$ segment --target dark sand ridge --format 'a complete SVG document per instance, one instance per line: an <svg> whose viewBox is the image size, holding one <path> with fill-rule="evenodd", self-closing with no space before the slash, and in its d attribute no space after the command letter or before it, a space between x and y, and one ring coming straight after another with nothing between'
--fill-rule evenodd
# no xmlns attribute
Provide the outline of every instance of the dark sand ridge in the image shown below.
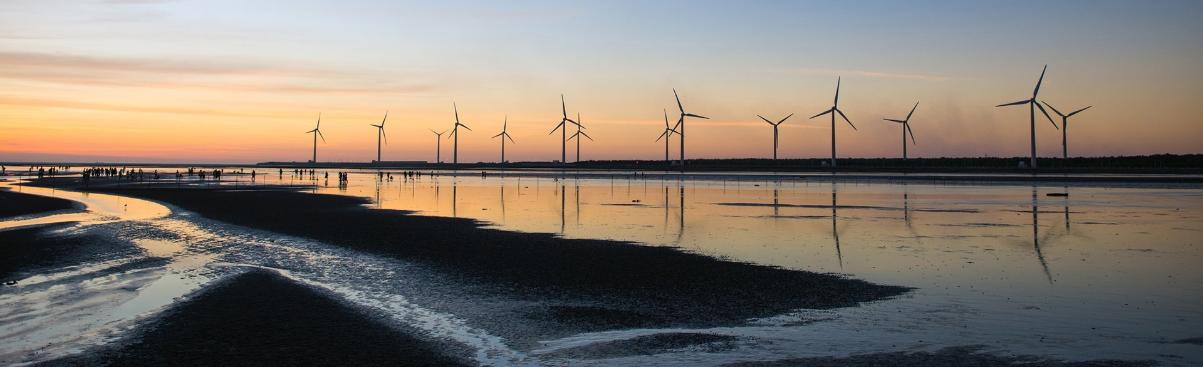
<svg viewBox="0 0 1203 367"><path fill-rule="evenodd" d="M332 195L319 195L277 190L255 191L241 190L108 187L102 191L162 201L222 222L315 239L327 243L423 263L464 281L464 286L446 292L465 292L461 288L483 289L527 302L532 306L516 314L479 318L469 322L488 329L526 328L512 331L528 338L572 335L579 332L638 327L704 327L742 324L750 318L773 316L801 308L817 309L852 306L905 293L908 288L877 285L844 277L726 261L669 248L600 240L562 239L549 234L513 232L486 228L474 220L423 216L402 211L367 209L366 199ZM498 316L522 319L499 321Z"/></svg>
<svg viewBox="0 0 1203 367"><path fill-rule="evenodd" d="M72 201L64 199L34 195L17 192L5 189L0 189L0 219L60 210L64 210L77 208L77 204Z"/></svg>
<svg viewBox="0 0 1203 367"><path fill-rule="evenodd" d="M824 357L791 359L772 361L735 363L724 366L729 367L936 367L1098 367L1153 366L1154 362L1102 360L1074 362L1054 360L1032 356L1023 356L1005 357L980 352L978 347L966 346L946 348L933 352L898 352L863 354L846 357Z"/></svg>
<svg viewBox="0 0 1203 367"><path fill-rule="evenodd" d="M358 366L450 366L467 365L448 356L434 344L403 334L316 291L265 271L253 271L227 280L203 291L135 331L132 337L87 353L41 364L45 366L105 365L118 366L295 366L299 365Z"/></svg>

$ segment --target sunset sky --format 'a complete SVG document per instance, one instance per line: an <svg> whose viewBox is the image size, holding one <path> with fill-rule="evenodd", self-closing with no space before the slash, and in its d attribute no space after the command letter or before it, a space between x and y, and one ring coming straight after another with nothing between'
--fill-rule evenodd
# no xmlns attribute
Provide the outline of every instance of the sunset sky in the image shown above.
<svg viewBox="0 0 1203 367"><path fill-rule="evenodd" d="M494 138L507 114L515 144L506 146L510 161L559 159L559 135L547 135L559 118L562 92L572 115L579 112L595 141L583 144L584 159L659 159L665 145L653 142L663 128L662 108L675 120L674 87L689 110L713 119L688 121L689 157L770 157L772 129L755 114L775 119L797 112L781 129L781 157L823 157L829 154L829 119L806 119L830 106L837 76L843 77L840 105L860 130L837 124L841 157L895 157L901 150L898 126L880 119L903 117L916 100L921 101L912 123L918 144L910 149L911 156L1023 156L1029 151L1026 107L994 108L998 104L1028 98L1043 65L1049 64L1042 97L1063 111L1094 105L1070 121L1070 155L1101 155L1203 152L1203 1L783 1L541 1L499 2L300 1L8 0L0 2L0 161L60 160L75 161L209 162L303 161L309 159L313 124L320 111L327 142L318 146L320 161L366 161L375 158L375 124L388 109L386 160L434 160L435 138L429 130L450 128L454 101L471 131L462 132L461 162L497 161L499 144ZM1060 155L1060 133L1041 117L1037 124L1040 155ZM444 139L444 159L450 157L450 143Z"/></svg>

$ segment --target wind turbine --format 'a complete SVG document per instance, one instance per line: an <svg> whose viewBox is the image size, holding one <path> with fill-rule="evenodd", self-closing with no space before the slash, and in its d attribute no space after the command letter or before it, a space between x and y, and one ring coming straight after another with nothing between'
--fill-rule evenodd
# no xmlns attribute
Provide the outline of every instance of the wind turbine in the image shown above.
<svg viewBox="0 0 1203 367"><path fill-rule="evenodd" d="M676 132L669 124L667 113L665 108L664 115L665 129L656 140L657 142L661 139L665 139L665 162L666 164L670 163L669 155L670 143L670 138L672 134Z"/></svg>
<svg viewBox="0 0 1203 367"><path fill-rule="evenodd" d="M387 143L387 136L384 130L384 126L387 119L388 112L386 111L384 117L379 125L371 124L369 125L377 128L378 132L378 152L376 161L378 165L382 161L381 156L381 138L383 137L385 143Z"/></svg>
<svg viewBox="0 0 1203 367"><path fill-rule="evenodd" d="M443 134L447 132L447 130L440 132L430 129L430 131L436 135L436 164L441 163L441 138Z"/></svg>
<svg viewBox="0 0 1203 367"><path fill-rule="evenodd" d="M778 126L784 122L788 119L793 116L793 112L791 114L782 119L775 123L762 116L758 115L757 116L773 127L773 161L777 160L777 157L779 141Z"/></svg>
<svg viewBox="0 0 1203 367"><path fill-rule="evenodd" d="M841 117L855 130L858 130L856 128L846 116L843 111L838 109L838 100L841 77L837 77L837 87L833 104L831 108L823 112L811 117L811 119L827 114L831 114L831 149L832 153L831 158L831 166L834 170L836 166L836 149L835 116L837 113Z"/></svg>
<svg viewBox="0 0 1203 367"><path fill-rule="evenodd" d="M1068 159L1067 148L1067 140L1068 118L1088 109L1093 106L1088 106L1066 114L1062 113L1046 101L1040 101L1051 109L1062 118L1062 122L1061 129L1062 133L1063 159Z"/></svg>
<svg viewBox="0 0 1203 367"><path fill-rule="evenodd" d="M562 101L562 119L549 133L551 136L558 128L562 133L562 140L561 138L562 146L561 163L566 163L566 144L567 140L566 127L566 123L570 122L577 125L577 122L572 120L567 117L566 109L566 105L564 101L564 97L562 93L561 97Z"/></svg>
<svg viewBox="0 0 1203 367"><path fill-rule="evenodd" d="M454 124L449 138L454 138L453 145L453 164L458 164L458 128L463 127L471 131L469 127L461 123L458 116L458 111L457 106L453 102L453 108L455 112L455 124Z"/></svg>
<svg viewBox="0 0 1203 367"><path fill-rule="evenodd" d="M1037 97L1043 78L1047 69L1047 65L1045 65L1043 70L1033 92L1031 99L1023 100L1015 102L998 105L996 107L1012 106L1017 105L1028 104L1030 109L1030 138L1031 144L1030 167L1034 169L1037 168L1036 153L1035 116L1034 112L1038 108L1048 118L1049 122L1053 124L1054 128L1058 127L1041 104L1037 102Z"/></svg>
<svg viewBox="0 0 1203 367"><path fill-rule="evenodd" d="M316 163L316 150L317 140L320 135L323 142L325 142L324 137L321 133L320 128L320 122L321 114L320 112L317 119L317 123L315 129L305 132L314 134L313 141L313 154L312 158L311 163Z"/></svg>
<svg viewBox="0 0 1203 367"><path fill-rule="evenodd" d="M584 128L582 124L580 124L580 116L578 112L577 117L577 121L573 123L577 126L577 131L573 135L568 138L570 140L574 138L576 139L576 162L579 163L580 161L580 143L581 139L580 136L587 138L592 141L594 140L586 133L582 129Z"/></svg>
<svg viewBox="0 0 1203 367"><path fill-rule="evenodd" d="M685 117L692 117L704 119L710 119L707 117L686 112L683 107L676 90L674 87L673 92L680 111L680 116L678 121L672 130L674 130L680 137L680 161L681 169L684 170L685 162Z"/></svg>
<svg viewBox="0 0 1203 367"><path fill-rule="evenodd" d="M902 137L903 159L907 159L907 146L906 141L908 133L909 134L913 144L917 144L913 136L913 132L910 127L909 120L913 114L916 109L919 102L917 101L910 112L907 114L906 118L902 120L892 119L884 119L882 120L898 123L902 125Z"/></svg>
<svg viewBox="0 0 1203 367"><path fill-rule="evenodd" d="M508 114L503 123L503 127L502 131L498 134L491 138L501 138L501 159L500 163L506 163L505 156L505 142L507 138L512 142L514 142L512 138L507 132L508 120Z"/></svg>

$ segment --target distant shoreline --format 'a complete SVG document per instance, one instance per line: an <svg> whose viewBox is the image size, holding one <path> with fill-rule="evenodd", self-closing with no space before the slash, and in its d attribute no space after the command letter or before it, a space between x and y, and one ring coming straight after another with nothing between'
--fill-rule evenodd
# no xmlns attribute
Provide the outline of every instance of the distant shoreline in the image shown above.
<svg viewBox="0 0 1203 367"><path fill-rule="evenodd" d="M757 173L869 173L934 174L1146 174L1203 175L1203 154L1176 155L1164 154L1160 155L1070 158L1040 158L1038 170L1019 166L1028 160L1022 157L931 158L913 158L905 160L896 158L845 158L838 160L838 169L831 169L826 158L785 159L777 160L752 158L720 159L691 159L686 161L684 173L752 172ZM499 170L560 171L588 171L683 172L676 161L668 162L662 160L592 160L575 163L567 163L540 161L498 163L484 162L454 164L419 161L341 162L193 163L101 162L0 162L4 166L47 166L64 165L76 167L85 166L164 167L212 167L321 169Z"/></svg>

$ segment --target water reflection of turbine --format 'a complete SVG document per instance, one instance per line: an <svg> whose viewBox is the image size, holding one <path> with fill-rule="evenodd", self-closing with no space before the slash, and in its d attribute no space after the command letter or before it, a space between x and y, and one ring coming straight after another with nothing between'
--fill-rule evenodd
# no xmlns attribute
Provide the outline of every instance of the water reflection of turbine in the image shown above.
<svg viewBox="0 0 1203 367"><path fill-rule="evenodd" d="M1033 244L1035 252L1045 274L1050 284L1054 283L1046 261L1042 253L1040 245L1040 240L1038 236L1038 214L1037 189L1033 186L1032 193L1032 224Z"/></svg>
<svg viewBox="0 0 1203 367"><path fill-rule="evenodd" d="M679 226L676 243L680 246L685 228L685 191L684 184L679 184Z"/></svg>
<svg viewBox="0 0 1203 367"><path fill-rule="evenodd" d="M903 200L904 225L911 234L916 242L920 242L920 237L914 229L911 218L910 214L909 203L909 192L907 184L905 182L902 184L904 189Z"/></svg>
<svg viewBox="0 0 1203 367"><path fill-rule="evenodd" d="M453 180L452 183L452 214L453 218L457 218L457 181Z"/></svg>
<svg viewBox="0 0 1203 367"><path fill-rule="evenodd" d="M566 199L565 186L561 182L560 187L559 195L561 199L561 207L560 214L561 220L560 233L563 234L565 229L565 215Z"/></svg>
<svg viewBox="0 0 1203 367"><path fill-rule="evenodd" d="M375 190L375 203L377 208L381 208L381 188L382 182L379 180L376 181Z"/></svg>
<svg viewBox="0 0 1203 367"><path fill-rule="evenodd" d="M574 196L575 204L576 222L576 226L579 227L580 225L580 197L579 182L574 182Z"/></svg>
<svg viewBox="0 0 1203 367"><path fill-rule="evenodd" d="M773 190L773 216L775 221L780 216L779 211L779 190L776 185Z"/></svg>
<svg viewBox="0 0 1203 367"><path fill-rule="evenodd" d="M1064 216L1066 233L1069 234L1070 228L1070 215L1069 211L1068 190L1068 186L1064 186L1064 191L1066 195L1063 197L1064 209ZM1063 122L1063 127L1065 126Z"/></svg>
<svg viewBox="0 0 1203 367"><path fill-rule="evenodd" d="M668 230L669 210L669 189L666 184L664 187L664 197L663 201L664 213L664 220L663 229L666 234Z"/></svg>
<svg viewBox="0 0 1203 367"><path fill-rule="evenodd" d="M843 271L842 252L840 244L839 233L837 226L837 220L838 216L837 211L837 193L835 184L833 182L832 189L832 233L837 254L837 258L841 271Z"/></svg>
<svg viewBox="0 0 1203 367"><path fill-rule="evenodd" d="M505 186L503 180L499 186L500 190L500 200L501 220L502 224L505 224L506 213L505 204Z"/></svg>

